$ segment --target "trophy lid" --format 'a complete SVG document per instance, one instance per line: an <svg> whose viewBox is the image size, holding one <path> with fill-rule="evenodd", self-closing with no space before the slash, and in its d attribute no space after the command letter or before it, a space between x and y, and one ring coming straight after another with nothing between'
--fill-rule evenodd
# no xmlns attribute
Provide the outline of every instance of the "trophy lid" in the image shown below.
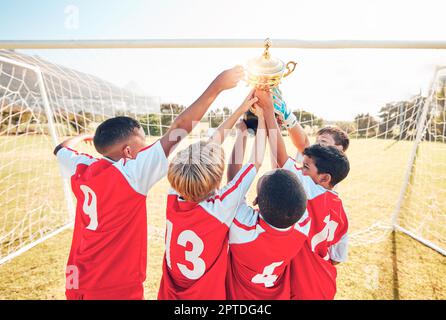
<svg viewBox="0 0 446 320"><path fill-rule="evenodd" d="M267 38L264 45L265 46L265 50L262 56L251 59L247 62L247 68L250 73L258 75L269 75L278 73L283 71L284 67L284 64L282 60L272 57L269 52L269 48L271 47L271 39Z"/></svg>

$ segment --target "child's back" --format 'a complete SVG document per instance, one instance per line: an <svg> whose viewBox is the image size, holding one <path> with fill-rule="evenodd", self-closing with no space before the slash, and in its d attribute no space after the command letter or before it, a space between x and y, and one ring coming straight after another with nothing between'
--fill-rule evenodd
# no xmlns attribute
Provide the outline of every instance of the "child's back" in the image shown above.
<svg viewBox="0 0 446 320"><path fill-rule="evenodd" d="M334 193L327 191L328 192L314 199L309 199L307 208L311 221L311 226L308 239L302 249L291 262L292 299L300 300L317 299L332 300L336 293L336 282L337 272L333 262L341 262L346 261L347 251L347 239L348 221L340 200Z"/></svg>
<svg viewBox="0 0 446 320"><path fill-rule="evenodd" d="M333 299L336 292L336 278L337 274L336 269L333 263L345 262L347 257L348 237L347 233L348 227L348 220L341 201L336 192L327 189L315 183L310 176L303 174L302 169L297 167L295 161L290 158L283 167L293 172L303 181L308 181L304 184L308 198L307 207L311 224L306 245L302 249L293 260L291 264L292 299ZM324 152L324 148L315 145L305 150L320 149Z"/></svg>
<svg viewBox="0 0 446 320"><path fill-rule="evenodd" d="M256 170L253 164L246 164L238 174L225 188L218 190L216 194L200 202L185 201L174 189L169 192L167 207L167 216L166 251L163 266L164 275L160 286L159 299L226 299L224 277L227 268L228 232L237 208L244 198L256 174Z"/></svg>
<svg viewBox="0 0 446 320"><path fill-rule="evenodd" d="M78 201L72 245L67 265L67 297L75 299L102 299L106 297L112 299L119 299L119 293L130 288L136 294L126 297L130 299L140 299L143 295L142 283L146 276L146 241L147 227L146 195L151 186L164 176L167 170L167 160L159 142L139 152L136 159L115 161L104 158L98 160L66 148L58 150L57 156L61 164L65 177L70 178L73 192ZM142 261L138 264L133 264L128 261ZM135 244L135 239L141 240Z"/></svg>
<svg viewBox="0 0 446 320"><path fill-rule="evenodd" d="M224 188L219 189L224 170L225 162L224 153L220 144L238 119L257 100L252 98L253 90L241 106L226 120L222 123L208 142L200 142L192 145L177 154L170 164L168 172L168 178L172 188L168 196L166 221L167 225L165 258L163 264L163 274L157 299L226 299L225 283L228 253L228 232L238 208L245 199L246 194L255 177L257 171L263 160L266 138L266 132L262 132L256 137L250 161L239 169L237 173ZM234 152L240 142L239 136L235 142ZM264 127L264 122L260 120L260 128Z"/></svg>
<svg viewBox="0 0 446 320"><path fill-rule="evenodd" d="M227 280L228 299L237 300L268 300L277 299L286 300L290 299L290 261L299 251L307 238L309 226L308 215L305 211L306 201L305 193L301 185L291 173L279 169L262 177L258 185L258 195L260 212L250 207L245 203L240 206L230 230L230 261Z"/></svg>
<svg viewBox="0 0 446 320"><path fill-rule="evenodd" d="M290 300L290 261L299 251L306 239L306 224L302 226L298 223L287 229L280 230L271 226L255 211L251 208L246 208L245 216L251 215L251 220L240 222L238 213L230 232L230 261L227 280L228 299L235 300Z"/></svg>

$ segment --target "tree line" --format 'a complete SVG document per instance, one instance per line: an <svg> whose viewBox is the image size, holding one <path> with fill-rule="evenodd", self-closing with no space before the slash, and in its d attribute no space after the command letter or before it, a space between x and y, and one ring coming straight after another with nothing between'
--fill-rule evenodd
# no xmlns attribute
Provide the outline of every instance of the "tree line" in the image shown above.
<svg viewBox="0 0 446 320"><path fill-rule="evenodd" d="M375 137L384 139L409 140L414 138L426 98L418 95L408 100L386 103L380 110L376 117L368 113L360 113L356 115L353 121L346 121L328 122L312 113L302 109L293 111L298 120L304 128L317 129L327 124L334 124L346 131L353 138L368 138ZM48 133L46 129L42 130L42 126L47 124L45 113L41 110L33 110L17 105L7 105L0 102L0 135L32 133ZM160 106L160 113L127 114L136 118L141 124L146 134L153 136L161 136L166 132L177 115L181 113L186 107L180 104L172 103L165 103ZM54 116L60 134L67 135L90 131L96 124L105 120L107 116L83 111L75 113L58 109ZM429 130L425 130L425 139L432 141L439 141L446 142L446 110L443 98L429 105ZM201 122L207 122L210 128L217 128L233 112L227 107L211 110ZM126 112L118 112L114 115L126 115Z"/></svg>

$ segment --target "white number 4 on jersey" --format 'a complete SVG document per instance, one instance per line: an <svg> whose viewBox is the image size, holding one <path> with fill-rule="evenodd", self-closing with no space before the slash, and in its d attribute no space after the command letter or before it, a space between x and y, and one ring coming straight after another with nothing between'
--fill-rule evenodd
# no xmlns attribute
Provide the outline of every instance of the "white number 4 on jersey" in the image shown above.
<svg viewBox="0 0 446 320"><path fill-rule="evenodd" d="M279 262L275 262L265 267L262 274L258 274L252 278L251 282L258 284L264 284L265 287L270 287L274 286L274 282L277 280L278 276L273 274L276 267L277 267L283 264L283 260Z"/></svg>

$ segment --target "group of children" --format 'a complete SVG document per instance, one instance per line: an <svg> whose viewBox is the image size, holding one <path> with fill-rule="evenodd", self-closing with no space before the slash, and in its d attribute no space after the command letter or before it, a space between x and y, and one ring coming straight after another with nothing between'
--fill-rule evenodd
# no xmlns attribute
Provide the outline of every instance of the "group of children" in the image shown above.
<svg viewBox="0 0 446 320"><path fill-rule="evenodd" d="M316 144L310 146L307 136L285 104L280 91L252 90L242 104L219 127L209 139L193 144L177 153L170 162L166 159L176 146L201 119L220 92L233 88L243 76L243 68L236 67L221 73L195 102L177 117L165 135L147 148L144 143L144 131L137 121L128 117L111 118L100 124L93 136L82 135L64 141L54 151L61 166L63 176L69 178L77 203L73 239L66 272L66 299L144 299L143 284L146 277L147 247L147 223L146 198L151 187L167 174L171 187L167 195L165 250L158 299L229 299L233 300L270 299L333 299L336 292L336 264L347 259L348 221L341 202L334 188L349 173L349 163L344 153L348 146L348 137L342 130L332 127L323 128L317 135ZM267 140L271 151L274 169L260 177L257 184L256 209L248 204L245 197L263 162ZM249 109L255 110L258 124L252 151L247 163L243 165L247 136L247 127L240 119ZM237 135L227 168L227 185L220 189L225 167L225 155L221 145L235 124ZM294 144L302 156L302 167L288 156L276 116L281 124L287 128ZM100 160L72 149L82 140L93 140L95 148L103 156Z"/></svg>

